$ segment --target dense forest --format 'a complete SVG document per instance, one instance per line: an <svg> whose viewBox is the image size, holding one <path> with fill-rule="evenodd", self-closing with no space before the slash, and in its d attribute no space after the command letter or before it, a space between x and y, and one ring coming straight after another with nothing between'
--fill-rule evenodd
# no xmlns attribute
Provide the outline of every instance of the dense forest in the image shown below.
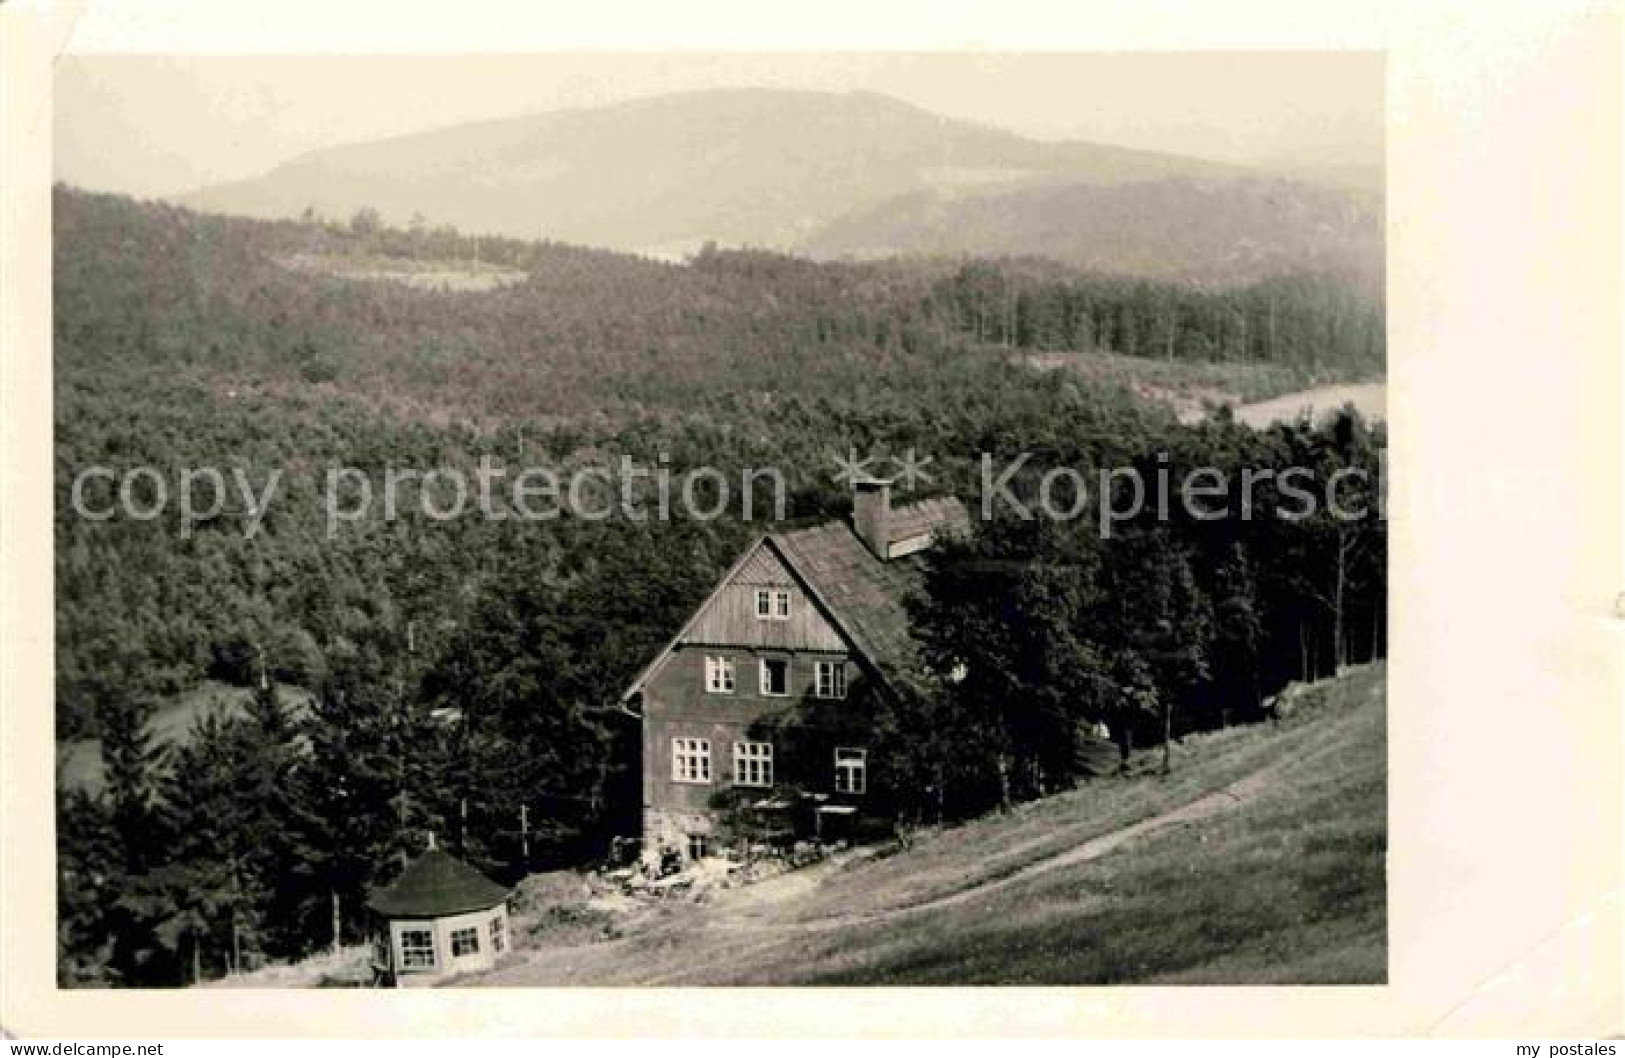
<svg viewBox="0 0 1625 1058"><path fill-rule="evenodd" d="M762 524L731 517L653 522L371 516L329 534L320 491L326 469L609 466L625 455L647 466L782 469L792 523L841 515L848 501L831 476L830 451L931 452L936 488L975 501L979 457L1033 453L1028 475L1053 467L1375 468L1383 435L1355 418L1255 431L1222 420L1188 428L1124 387L1028 369L1010 349L1095 349L1181 361L1270 361L1321 379L1381 373L1383 311L1326 276L1291 275L1220 291L1090 275L1031 260L816 263L766 252L705 250L684 266L553 243L470 237L448 229L388 228L364 212L348 223L230 219L60 188L55 197L57 737L101 740L106 787L59 793L60 978L66 984L183 982L359 936L363 897L430 828L468 859L500 876L601 855L611 834L635 832L638 803L633 722L613 706L618 692ZM1070 754L1082 724L1103 719L1144 746L1205 726L1251 718L1274 688L1382 652L1384 537L1380 521L1272 517L1284 496L1264 487L1253 519L1135 519L1102 541L1093 524L997 519L932 559L916 619L933 673L963 665L965 679L910 678L879 722L897 778L899 818L954 818L1061 787L1078 775ZM172 485L185 467L237 470L257 488L282 471L274 504L230 503L203 525L183 525L172 504L150 519L83 519L72 506L75 479L91 467L152 467ZM384 259L500 266L517 281L483 291L432 291L346 275L344 261ZM160 704L207 678L253 689L248 710L202 718L182 745L159 744L148 724ZM116 479L91 482L83 497L99 510L115 498ZM310 690L309 710L290 710L279 684ZM137 502L156 501L150 478L131 488Z"/></svg>
<svg viewBox="0 0 1625 1058"><path fill-rule="evenodd" d="M1108 277L1058 277L1013 261L968 263L933 285L933 301L958 330L980 341L1039 351L1101 350L1168 361L1241 362L1289 365L1313 371L1328 367L1342 374L1382 373L1384 310L1333 274L1299 273L1274 277L1237 288L1216 291Z"/></svg>

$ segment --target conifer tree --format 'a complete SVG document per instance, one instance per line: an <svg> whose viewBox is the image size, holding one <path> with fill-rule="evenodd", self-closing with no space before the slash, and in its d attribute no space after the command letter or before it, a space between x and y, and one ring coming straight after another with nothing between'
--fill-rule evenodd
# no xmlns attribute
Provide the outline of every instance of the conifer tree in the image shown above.
<svg viewBox="0 0 1625 1058"><path fill-rule="evenodd" d="M107 908L107 926L112 938L109 968L124 983L139 984L176 979L172 948L167 948L157 933L166 909L163 898L155 894L153 872L162 870L168 854L168 835L165 829L160 794L168 767L168 746L157 742L147 722L152 710L149 700L139 697L104 699L101 710L102 752L107 786L108 820L117 858L113 862L117 872L109 887L114 896Z"/></svg>
<svg viewBox="0 0 1625 1058"><path fill-rule="evenodd" d="M251 953L262 946L270 953L284 955L300 950L304 942L293 897L286 883L294 865L294 832L299 773L308 745L274 675L255 690L238 733L244 744L237 790L252 808L241 821L246 835L245 877L260 901L252 920L237 922L236 946Z"/></svg>
<svg viewBox="0 0 1625 1058"><path fill-rule="evenodd" d="M110 968L114 940L109 932L108 910L116 896L116 886L123 873L120 867L121 856L113 830L105 797L92 795L85 790L57 790L57 895L58 983L61 988L115 983Z"/></svg>
<svg viewBox="0 0 1625 1058"><path fill-rule="evenodd" d="M309 717L302 726L309 743L309 757L297 770L293 815L288 824L290 864L286 881L290 900L305 937L335 947L357 937L364 919L363 902L369 887L395 873L410 853L421 850L425 823L420 792L410 787L407 763L428 749L425 724L414 716L379 645L363 644L337 663L311 703Z"/></svg>
<svg viewBox="0 0 1625 1058"><path fill-rule="evenodd" d="M175 945L186 944L194 975L240 969L243 938L254 938L268 896L270 879L262 873L259 857L268 831L261 821L266 806L247 785L254 773L253 757L259 749L247 719L210 712L199 718L174 754L165 803L168 831L173 837L168 851L169 873L164 877L174 909L159 933Z"/></svg>

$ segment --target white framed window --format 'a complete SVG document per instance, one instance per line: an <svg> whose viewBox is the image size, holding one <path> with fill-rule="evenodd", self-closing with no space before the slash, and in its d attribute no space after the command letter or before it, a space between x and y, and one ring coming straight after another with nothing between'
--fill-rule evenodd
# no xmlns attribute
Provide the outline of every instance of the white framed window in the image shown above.
<svg viewBox="0 0 1625 1058"><path fill-rule="evenodd" d="M760 620L788 620L790 613L790 591L783 589L758 588L755 593L755 615Z"/></svg>
<svg viewBox="0 0 1625 1058"><path fill-rule="evenodd" d="M788 658L761 658L760 662L759 679L760 693L765 696L785 696L789 695L790 671L790 662Z"/></svg>
<svg viewBox="0 0 1625 1058"><path fill-rule="evenodd" d="M710 745L708 740L691 738L673 738L672 743L672 777L674 781L694 783L709 783L711 779Z"/></svg>
<svg viewBox="0 0 1625 1058"><path fill-rule="evenodd" d="M402 963L402 968L431 968L435 966L435 957L434 938L432 930L409 929L401 931L400 940Z"/></svg>
<svg viewBox="0 0 1625 1058"><path fill-rule="evenodd" d="M823 660L815 662L815 697L841 699L846 696L846 671L844 662L836 660Z"/></svg>
<svg viewBox="0 0 1625 1058"><path fill-rule="evenodd" d="M480 950L478 930L472 927L453 930L450 936L453 957L477 954Z"/></svg>
<svg viewBox="0 0 1625 1058"><path fill-rule="evenodd" d="M735 689L735 673L733 659L723 656L709 656L705 657L706 689L708 693L733 693Z"/></svg>
<svg viewBox="0 0 1625 1058"><path fill-rule="evenodd" d="M708 840L705 834L689 834L686 839L686 851L690 860L699 860L705 858L709 852Z"/></svg>
<svg viewBox="0 0 1625 1058"><path fill-rule="evenodd" d="M835 780L834 784L836 792L848 794L864 794L866 790L866 750L858 748L836 747L835 752Z"/></svg>
<svg viewBox="0 0 1625 1058"><path fill-rule="evenodd" d="M493 953L500 954L506 949L505 923L501 917L495 917L489 920L489 934Z"/></svg>
<svg viewBox="0 0 1625 1058"><path fill-rule="evenodd" d="M739 786L769 787L773 785L773 748L770 743L736 742L733 745L734 785Z"/></svg>

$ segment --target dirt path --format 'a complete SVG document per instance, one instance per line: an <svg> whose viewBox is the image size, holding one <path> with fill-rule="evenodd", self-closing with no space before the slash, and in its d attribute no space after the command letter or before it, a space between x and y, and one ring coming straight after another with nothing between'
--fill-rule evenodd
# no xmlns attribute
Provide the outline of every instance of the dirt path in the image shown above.
<svg viewBox="0 0 1625 1058"><path fill-rule="evenodd" d="M1071 848L1001 876L974 882L966 888L908 905L871 912L855 912L796 922L770 922L752 917L721 917L711 924L722 928L815 932L886 922L918 914L966 904L1039 876L1097 859L1128 843L1167 828L1194 823L1230 810L1255 796L1268 777L1263 772L1251 776L1164 813L1140 821L1083 842ZM737 909L719 906L718 911Z"/></svg>

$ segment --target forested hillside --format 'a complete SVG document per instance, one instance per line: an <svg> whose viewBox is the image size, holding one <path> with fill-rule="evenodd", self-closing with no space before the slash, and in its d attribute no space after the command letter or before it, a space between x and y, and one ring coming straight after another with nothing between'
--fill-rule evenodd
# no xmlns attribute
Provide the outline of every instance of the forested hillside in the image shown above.
<svg viewBox="0 0 1625 1058"><path fill-rule="evenodd" d="M358 932L361 894L425 828L499 875L519 871L518 811L530 809L532 864L576 860L600 850L638 809L626 718L609 703L761 524L732 518L663 522L369 516L328 533L321 478L330 466L444 468L611 465L625 455L646 466L782 469L793 520L844 513L830 452L918 450L935 456L933 488L974 498L978 457L1038 453L1030 468L1176 465L1371 467L1382 440L1356 421L1259 433L1221 421L1190 429L1116 385L1031 370L1004 349L1096 348L1179 361L1269 361L1324 378L1381 371L1381 310L1322 275L1279 276L1227 292L1143 283L1028 260L817 263L761 252L704 252L684 266L568 246L386 227L365 210L346 224L228 219L59 188L55 211L57 735L103 739L107 793L64 795L60 817L63 981L169 982L217 973L249 952L290 955ZM1381 652L1381 526L1259 520L1126 525L1120 542L1093 541L1091 528L996 524L934 566L920 618L934 658L980 657L961 689L900 702L888 726L900 769L941 777L934 803L898 805L899 812L966 813L1066 781L1069 766L1048 757L1058 733L1110 710L1143 740L1233 717L1286 678L1330 670L1341 657ZM152 467L173 488L183 467L237 469L258 489L281 470L275 501L258 508L235 495L212 520L184 531L172 505L151 520L80 518L71 505L74 480L88 467ZM183 750L159 747L143 729L155 703L210 677L257 690L248 716L203 723ZM491 289L445 293L353 277L343 262L383 258L505 267L523 278ZM994 756L960 759L918 731L990 731ZM309 716L293 717L278 702L278 682L313 691ZM96 510L114 500L114 481L98 479L85 492ZM1001 702L1042 702L1042 715L1005 715ZM1003 666L1033 686L984 681ZM1036 635L1001 634L1016 611ZM1021 558L1024 573L986 558Z"/></svg>
<svg viewBox="0 0 1625 1058"><path fill-rule="evenodd" d="M1384 318L1381 296L1362 293L1358 286L1330 273L1291 272L1219 291L1134 278L1057 273L1041 261L999 259L967 263L932 286L932 306L944 312L957 331L982 342L1036 351L1106 351L1169 362L1261 364L1299 369L1305 376L1380 377L1384 367Z"/></svg>

